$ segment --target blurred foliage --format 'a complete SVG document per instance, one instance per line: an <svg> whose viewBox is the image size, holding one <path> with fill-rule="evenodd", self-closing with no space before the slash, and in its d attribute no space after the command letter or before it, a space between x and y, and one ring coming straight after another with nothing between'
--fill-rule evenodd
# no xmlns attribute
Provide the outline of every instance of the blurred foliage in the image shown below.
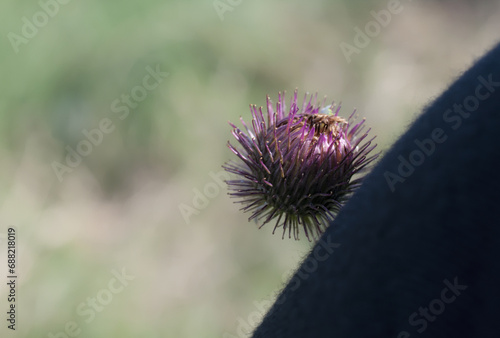
<svg viewBox="0 0 500 338"><path fill-rule="evenodd" d="M202 191L231 155L225 144L231 137L227 121L237 122L240 115L249 120L248 104L264 105L266 93L276 100L278 91L286 90L288 97L297 86L302 96L307 90L343 103L342 114L349 115L355 107L373 129L381 150L387 149L434 96L498 40L499 5L493 1L401 1L402 10L348 62L339 47L342 42L353 44L356 26L362 29L373 18L371 12L387 9L387 1L242 1L219 16L214 6L218 1L74 1L51 8L55 13L16 53L8 34L22 35L25 16L30 22L49 0L22 2L10 0L1 2L0 83L0 233L13 224L19 229L20 263L19 337L44 337L63 330L68 321L76 321L82 330L80 337L222 337L225 332L236 334L240 317L245 319L256 310L255 302L270 301L311 245L306 241L295 242L271 235L272 225L259 231L227 196L224 188L186 223L178 207L182 204L193 206L194 189ZM109 271L124 267L136 278L87 324L76 312L77 305L105 289L113 276ZM96 129L106 117L115 128L59 182L52 166L55 161L64 165L68 146L75 150L86 137L82 131ZM123 119L112 108L113 102L142 85L149 68L169 72L167 77ZM5 284L0 283L0 309L7 309Z"/></svg>

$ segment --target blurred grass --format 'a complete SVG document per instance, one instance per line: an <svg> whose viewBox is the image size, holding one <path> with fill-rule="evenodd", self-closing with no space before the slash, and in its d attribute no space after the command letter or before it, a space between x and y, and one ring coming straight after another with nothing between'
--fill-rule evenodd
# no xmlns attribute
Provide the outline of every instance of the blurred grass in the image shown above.
<svg viewBox="0 0 500 338"><path fill-rule="evenodd" d="M353 43L355 25L361 27L371 20L370 11L386 9L387 2L310 1L243 1L220 20L211 1L72 1L59 7L59 11L16 55L7 37L10 31L20 35L23 15L30 18L41 9L38 2L21 3L10 0L1 2L0 81L0 234L11 224L19 231L19 319L17 337L44 337L62 330L68 321L76 321L82 330L80 337L222 337L225 332L236 334L239 317L247 319L256 309L254 301L270 300L312 245L306 241L295 242L271 235L272 225L259 231L227 196L224 188L187 225L178 209L180 204L192 205L193 189L201 190L212 181L208 172L219 172L221 164L232 157L225 144L231 137L227 120L236 122L240 115L249 120L248 104L264 105L266 93L276 100L278 91L319 92L319 96L342 102L344 116L355 108L373 129L381 150L387 149L428 102L498 39L499 6L494 2L438 1L402 2L404 9L348 64L339 47L340 42ZM103 118L110 118L116 128L60 183L50 165L55 161L64 163L66 145L75 148L84 137L82 130L96 128ZM87 324L76 312L77 305L106 288L112 276L110 270L124 267L136 278ZM111 109L112 102L142 83L147 68L158 66L170 75L121 121ZM0 283L1 310L7 309L5 282Z"/></svg>

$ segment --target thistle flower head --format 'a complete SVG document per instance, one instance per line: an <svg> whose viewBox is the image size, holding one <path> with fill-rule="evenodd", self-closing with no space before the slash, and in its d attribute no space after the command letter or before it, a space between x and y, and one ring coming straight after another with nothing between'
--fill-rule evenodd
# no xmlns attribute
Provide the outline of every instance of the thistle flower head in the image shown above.
<svg viewBox="0 0 500 338"><path fill-rule="evenodd" d="M260 227L276 218L274 232L278 227L283 227L283 237L287 231L289 237L299 238L299 229L302 227L307 238L317 238L324 230L350 195L361 182L361 178L353 179L353 175L365 169L378 155L367 156L377 146L371 144L374 138L361 144L370 130L364 131L364 119L356 124L352 124L355 110L347 120L339 116L340 106L330 105L317 105L317 95L311 95L307 101L307 93L300 109L297 103L297 90L295 90L288 112L285 103L285 95L280 93L274 109L268 95L267 100L267 113L265 117L261 107L250 106L252 117L251 128L240 118L244 131L232 124L232 134L239 143L237 147L228 142L228 147L239 159L235 162L228 162L223 166L225 170L236 175L236 179L227 181L231 196L238 199L243 211L252 213L249 219L263 222Z"/></svg>

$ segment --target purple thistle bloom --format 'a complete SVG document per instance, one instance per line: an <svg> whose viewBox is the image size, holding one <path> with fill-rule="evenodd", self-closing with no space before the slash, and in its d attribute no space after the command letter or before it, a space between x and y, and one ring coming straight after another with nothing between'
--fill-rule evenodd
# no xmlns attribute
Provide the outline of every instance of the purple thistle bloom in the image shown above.
<svg viewBox="0 0 500 338"><path fill-rule="evenodd" d="M231 196L239 199L243 211L252 213L249 219L263 220L261 227L273 219L277 219L273 233L278 227L283 226L283 239L288 229L289 239L293 230L294 239L298 239L299 227L303 228L307 238L319 236L355 189L361 184L361 178L350 180L353 176L367 167L378 155L367 156L377 145L371 145L373 138L361 145L370 130L362 133L364 120L352 126L351 121L356 111L346 120L339 116L340 105L333 112L334 104L323 108L316 105L317 95L311 95L308 101L306 94L301 110L297 104L297 90L295 90L287 113L283 95L279 93L275 110L268 95L267 98L267 118L262 111L262 107L250 106L252 117L252 129L240 118L246 133L230 123L233 128L232 134L241 145L237 148L228 142L228 146L239 159L237 163L227 162L223 167L226 171L238 175L238 179L225 181L229 187Z"/></svg>

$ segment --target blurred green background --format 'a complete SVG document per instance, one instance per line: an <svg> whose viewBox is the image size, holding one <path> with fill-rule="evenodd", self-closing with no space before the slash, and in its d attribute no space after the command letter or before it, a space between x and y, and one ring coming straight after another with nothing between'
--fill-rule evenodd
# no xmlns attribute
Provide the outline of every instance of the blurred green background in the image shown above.
<svg viewBox="0 0 500 338"><path fill-rule="evenodd" d="M271 235L272 225L259 230L237 208L209 173L219 174L221 164L233 157L225 144L232 138L227 121L250 120L249 104L264 105L266 93L276 101L278 91L314 92L342 103L342 115L349 115L355 107L376 135L380 150L386 150L434 97L498 40L500 5L493 1L401 1L399 11L361 48L347 59L339 46L343 43L354 45L356 31L375 19L370 12L388 10L388 1L196 1L23 1L5 0L0 3L0 232L0 290L1 336L36 337L65 337L64 329L79 337L239 337L253 328L312 244L303 239L298 242ZM10 225L17 228L18 262L17 331L6 330L7 292L5 236ZM144 79L155 69L167 73L154 89L144 90ZM105 120L109 133L94 132L94 146L84 148L85 132L98 128ZM85 155L73 169L65 162L69 149L79 148ZM114 277L124 269L129 277L119 289ZM142 100L131 102L125 117L125 101L130 94ZM185 217L180 210L188 206L197 211ZM57 176L53 163L68 166L63 170ZM206 201L196 197L197 191L207 191Z"/></svg>

